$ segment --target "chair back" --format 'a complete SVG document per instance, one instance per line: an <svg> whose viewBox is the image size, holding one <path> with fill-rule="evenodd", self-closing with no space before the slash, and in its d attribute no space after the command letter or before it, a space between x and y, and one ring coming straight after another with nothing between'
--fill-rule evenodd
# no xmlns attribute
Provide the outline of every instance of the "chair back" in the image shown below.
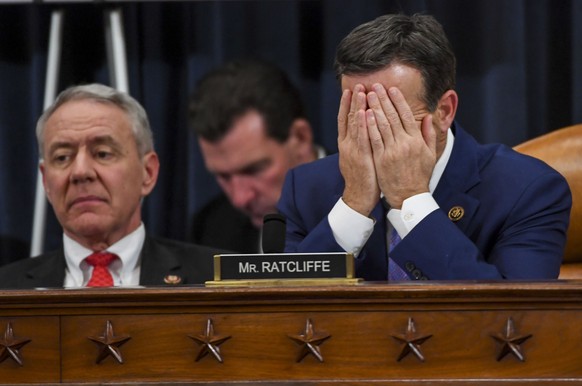
<svg viewBox="0 0 582 386"><path fill-rule="evenodd" d="M559 278L566 279L582 278L582 123L553 131L525 142L514 147L516 151L541 159L564 176L570 186L573 202L570 219L570 223L567 234L567 241Z"/></svg>

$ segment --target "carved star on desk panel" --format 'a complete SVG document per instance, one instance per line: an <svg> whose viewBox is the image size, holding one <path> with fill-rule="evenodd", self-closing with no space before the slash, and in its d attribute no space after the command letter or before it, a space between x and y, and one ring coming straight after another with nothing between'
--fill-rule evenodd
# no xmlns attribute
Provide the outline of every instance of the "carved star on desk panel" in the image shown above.
<svg viewBox="0 0 582 386"><path fill-rule="evenodd" d="M9 321L5 330L3 339L0 337L0 363L4 362L8 358L12 359L21 366L23 365L23 361L21 357L20 350L24 345L28 344L32 340L25 338L16 338L14 335L12 326Z"/></svg>
<svg viewBox="0 0 582 386"><path fill-rule="evenodd" d="M309 354L311 354L317 358L322 363L324 360L319 346L325 341L331 337L331 335L323 332L314 332L313 324L310 319L307 319L305 329L303 333L298 335L294 335L288 334L288 337L295 341L297 343L301 345L301 349L295 362L299 362Z"/></svg>
<svg viewBox="0 0 582 386"><path fill-rule="evenodd" d="M227 340L231 338L231 336L215 335L214 330L213 323L211 319L207 319L206 329L204 335L196 335L194 336L188 335L189 337L201 345L197 356L195 362L200 360L209 353L213 355L218 362L223 363L223 359L221 355L219 346Z"/></svg>
<svg viewBox="0 0 582 386"><path fill-rule="evenodd" d="M514 323L511 317L509 317L506 323L505 330L503 334L491 335L492 338L502 345L501 349L497 357L498 362L510 353L523 362L525 361L525 357L521 351L521 344L533 336L532 334L524 335L520 335L516 333Z"/></svg>
<svg viewBox="0 0 582 386"><path fill-rule="evenodd" d="M400 354L397 359L397 361L401 361L405 357L412 352L420 361L424 362L425 359L421 351L420 346L427 340L432 337L432 334L428 335L421 335L416 333L416 327L414 322L412 318L409 317L406 331L404 335L392 335L392 337L401 343L404 343Z"/></svg>
<svg viewBox="0 0 582 386"><path fill-rule="evenodd" d="M103 336L91 337L87 338L95 343L96 343L99 348L99 353L95 362L98 364L108 356L112 356L119 364L123 364L123 358L119 347L120 347L132 338L129 336L115 336L114 333L112 323L108 320L106 323L105 331Z"/></svg>

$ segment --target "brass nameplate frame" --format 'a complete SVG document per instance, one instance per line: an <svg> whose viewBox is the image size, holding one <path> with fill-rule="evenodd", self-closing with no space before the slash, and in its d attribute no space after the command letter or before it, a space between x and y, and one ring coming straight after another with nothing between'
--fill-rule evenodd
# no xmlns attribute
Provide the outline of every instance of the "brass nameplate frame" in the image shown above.
<svg viewBox="0 0 582 386"><path fill-rule="evenodd" d="M359 279L355 278L354 257L352 253L275 253L273 254L223 254L214 256L214 280L205 282L209 286L236 286L269 285L277 286L284 285L317 285L350 284L359 283Z"/></svg>

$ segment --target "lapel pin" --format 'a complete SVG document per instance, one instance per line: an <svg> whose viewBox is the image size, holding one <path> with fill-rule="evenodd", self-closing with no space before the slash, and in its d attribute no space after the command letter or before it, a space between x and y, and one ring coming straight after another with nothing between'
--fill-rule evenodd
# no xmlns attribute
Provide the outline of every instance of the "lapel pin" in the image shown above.
<svg viewBox="0 0 582 386"><path fill-rule="evenodd" d="M449 210L448 214L448 218L454 222L456 222L460 220L464 215L464 209L460 206L454 206Z"/></svg>
<svg viewBox="0 0 582 386"><path fill-rule="evenodd" d="M164 283L172 285L180 284L182 282L182 278L180 276L174 275L166 275L164 278Z"/></svg>

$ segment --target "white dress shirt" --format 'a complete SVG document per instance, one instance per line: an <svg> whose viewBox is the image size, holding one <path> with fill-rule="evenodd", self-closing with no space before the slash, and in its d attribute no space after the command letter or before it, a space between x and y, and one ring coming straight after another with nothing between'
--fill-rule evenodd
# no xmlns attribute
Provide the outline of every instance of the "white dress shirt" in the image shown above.
<svg viewBox="0 0 582 386"><path fill-rule="evenodd" d="M109 247L106 251L117 255L120 258L115 260L109 265L109 270L113 278L114 286L135 286L139 285L140 270L140 255L145 238L145 228L143 222L136 230ZM63 242L66 265L66 270L64 288L84 287L90 279L93 267L84 261L85 258L95 251L86 248L64 234L63 237Z"/></svg>
<svg viewBox="0 0 582 386"><path fill-rule="evenodd" d="M404 200L401 209L390 209L387 216L390 225L395 228L397 232L402 239L429 214L439 208L432 195L446 167L452 151L454 140L454 135L449 127L447 134L447 139L444 151L435 166L429 182L429 193L421 193ZM340 198L328 215L328 219L335 241L347 252L352 252L356 258L372 233L375 223L374 219L364 216L351 208Z"/></svg>

